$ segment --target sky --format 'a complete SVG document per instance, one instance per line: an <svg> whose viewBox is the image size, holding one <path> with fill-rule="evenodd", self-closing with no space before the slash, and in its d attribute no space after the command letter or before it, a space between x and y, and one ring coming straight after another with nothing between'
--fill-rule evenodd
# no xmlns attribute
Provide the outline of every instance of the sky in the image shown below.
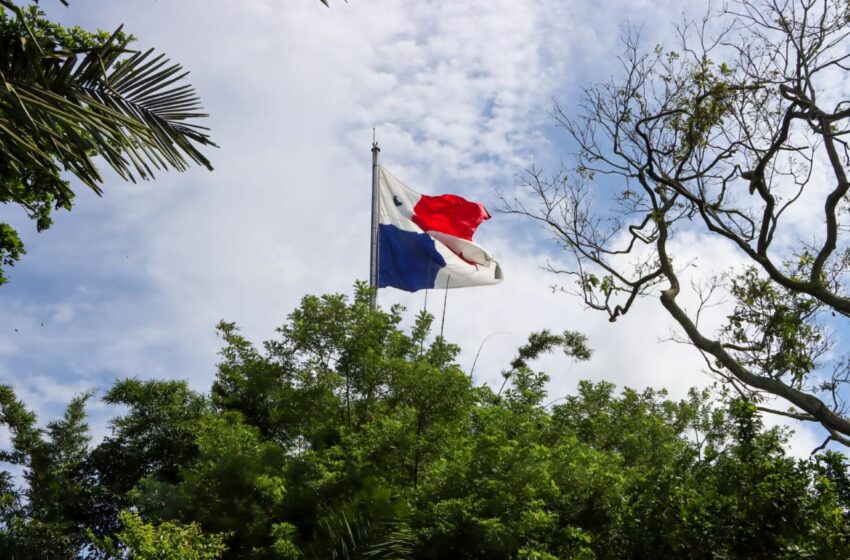
<svg viewBox="0 0 850 560"><path fill-rule="evenodd" d="M222 343L213 329L219 320L235 321L251 341L267 340L306 294L351 293L354 280L368 278L372 129L376 127L382 164L414 190L427 194L455 193L496 209L498 193L515 193L521 173L532 164L551 170L569 153L569 143L551 115L555 101L568 110L577 103L582 88L617 74L620 33L626 24L641 28L647 46L672 41L674 13L662 2L616 0L331 1L330 9L313 0L245 0L238 2L199 0L73 0L68 8L55 1L41 4L61 24L112 30L122 24L142 48L154 47L185 67L210 116L205 122L219 148L205 151L216 169L160 174L154 182L126 183L107 170L102 199L78 185L74 211L56 213L54 227L39 234L18 208L0 208L0 217L20 230L29 253L8 274L11 282L0 289L0 382L9 383L44 422L59 414L72 396L91 389L100 395L116 379L127 377L185 379L198 391L209 390ZM475 240L498 258L506 279L497 286L449 291L446 302L445 337L463 347L458 363L468 372L480 349L473 380L493 385L528 334L542 329L582 331L596 352L590 362L577 364L554 354L535 364L550 375L550 401L572 393L580 379L607 380L620 386L666 388L674 399L684 397L689 387L711 384L695 349L668 341L673 325L655 298L647 299L616 323L548 287L559 280L543 269L549 259L558 263L564 256L543 230L518 218L493 212L494 218L479 227ZM677 254L700 263L704 273L740 258L722 243L692 235L677 240ZM425 296L386 289L379 294L380 305L404 304L408 320L425 305ZM824 437L811 427L796 425L791 451L805 457ZM94 398L89 406L96 435L105 433L111 410ZM427 308L442 320L443 293L429 292ZM677 11L704 9L702 2L681 1Z"/></svg>

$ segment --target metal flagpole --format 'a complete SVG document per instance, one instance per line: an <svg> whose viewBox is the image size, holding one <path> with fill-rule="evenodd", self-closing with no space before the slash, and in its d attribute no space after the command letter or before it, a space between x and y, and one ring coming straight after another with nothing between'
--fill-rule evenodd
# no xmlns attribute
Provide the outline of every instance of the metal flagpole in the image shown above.
<svg viewBox="0 0 850 560"><path fill-rule="evenodd" d="M372 158L372 198L370 264L370 287L372 288L371 303L371 309L375 311L377 303L378 275L378 237L380 205L379 192L379 172L378 155L380 151L375 135L375 130L373 127Z"/></svg>

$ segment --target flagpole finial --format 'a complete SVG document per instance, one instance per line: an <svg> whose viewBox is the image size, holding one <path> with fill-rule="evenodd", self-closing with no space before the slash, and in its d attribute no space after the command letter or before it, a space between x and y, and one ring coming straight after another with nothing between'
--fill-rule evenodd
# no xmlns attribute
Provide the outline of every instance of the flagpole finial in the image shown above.
<svg viewBox="0 0 850 560"><path fill-rule="evenodd" d="M377 128L373 127L373 138L372 147L373 151L375 150L380 151L377 140L376 139L376 129Z"/></svg>

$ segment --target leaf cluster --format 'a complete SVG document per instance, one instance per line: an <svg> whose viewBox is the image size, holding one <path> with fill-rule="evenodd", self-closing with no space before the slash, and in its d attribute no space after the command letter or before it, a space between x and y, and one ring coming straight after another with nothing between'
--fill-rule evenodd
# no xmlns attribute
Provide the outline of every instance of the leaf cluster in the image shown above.
<svg viewBox="0 0 850 560"><path fill-rule="evenodd" d="M13 204L24 209L40 231L50 227L52 210L70 210L74 197L68 173L100 196L103 179L95 160L106 162L123 180L152 179L155 171L170 169L183 171L193 163L212 169L209 160L200 152L200 146L214 146L204 127L195 123L205 116L194 88L184 80L188 72L152 50L134 51L130 46L134 39L120 28L111 33L86 31L78 27L66 28L47 19L36 3L18 4L5 0L0 3L0 153L0 204ZM24 253L17 234L7 224L0 240L0 265L10 265ZM0 270L0 283L6 281Z"/></svg>

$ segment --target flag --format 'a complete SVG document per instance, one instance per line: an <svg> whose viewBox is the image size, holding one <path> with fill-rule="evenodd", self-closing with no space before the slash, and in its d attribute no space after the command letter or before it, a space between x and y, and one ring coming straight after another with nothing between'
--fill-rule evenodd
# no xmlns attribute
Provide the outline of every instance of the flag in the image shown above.
<svg viewBox="0 0 850 560"><path fill-rule="evenodd" d="M491 217L484 206L455 195L426 196L409 189L381 166L379 173L380 216L378 231L378 287L392 287L412 292L422 289L471 287L499 283L503 277L500 266L487 251L472 242L472 237L479 224Z"/></svg>

